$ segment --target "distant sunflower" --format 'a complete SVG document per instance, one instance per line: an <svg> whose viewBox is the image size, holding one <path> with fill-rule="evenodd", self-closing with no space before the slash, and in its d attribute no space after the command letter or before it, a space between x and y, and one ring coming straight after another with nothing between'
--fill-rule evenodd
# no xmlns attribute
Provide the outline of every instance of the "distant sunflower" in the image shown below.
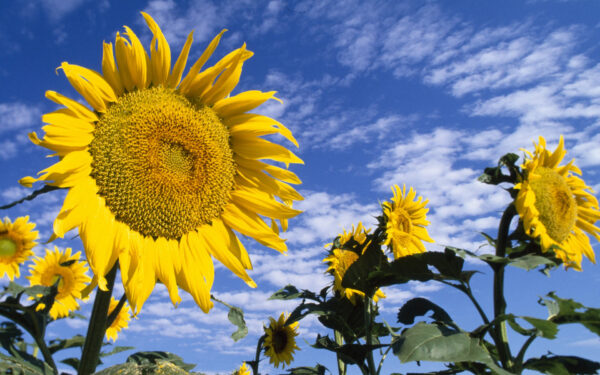
<svg viewBox="0 0 600 375"><path fill-rule="evenodd" d="M515 206L527 235L540 241L541 248L545 252L552 249L558 258L564 262L565 266L581 270L582 254L595 263L595 255L586 232L600 241L600 229L593 224L600 219L600 213L597 199L590 193L591 189L583 180L571 173L581 174L581 170L573 164L574 160L563 166L559 165L566 153L562 135L558 145L553 153L546 149L545 139L541 136L533 154L525 149L527 156L521 167L524 172L520 182L515 185L515 189L520 190L515 200Z"/></svg>
<svg viewBox="0 0 600 375"><path fill-rule="evenodd" d="M298 349L295 338L298 334L296 330L298 326L298 321L288 325L285 325L286 316L283 312L277 321L273 317L269 317L270 323L269 327L265 327L266 336L264 341L265 353L269 358L269 362L278 368L280 363L283 363L282 368L290 364L293 360L293 354L296 349Z"/></svg>
<svg viewBox="0 0 600 375"><path fill-rule="evenodd" d="M246 362L243 362L239 369L238 369L232 374L235 375L251 375L250 369L247 367Z"/></svg>
<svg viewBox="0 0 600 375"><path fill-rule="evenodd" d="M344 229L342 234L339 235L339 242L342 247L352 239L357 242L362 248L356 251L348 249L334 249L330 251L329 256L322 260L328 262L330 267L326 271L330 273L334 276L333 290L339 292L344 297L348 299L354 304L356 304L358 297L364 298L364 294L362 291L350 288L343 288L342 281L348 268L357 260L367 246L362 247L365 243L369 230L365 230L360 221L356 228L352 225L352 229L349 233ZM378 288L373 298L376 302L380 298L385 298L385 294Z"/></svg>
<svg viewBox="0 0 600 375"><path fill-rule="evenodd" d="M117 339L117 333L123 329L128 327L128 323L131 317L130 309L129 305L125 302L112 324L107 328L106 332L106 336L107 340L112 340L114 343ZM119 301L112 296L108 311L108 315L110 315L118 305Z"/></svg>
<svg viewBox="0 0 600 375"><path fill-rule="evenodd" d="M396 184L392 188L394 195L391 202L383 202L383 212L386 224L386 236L385 245L391 245L392 250L396 259L404 256L421 253L426 251L422 241L431 242L435 242L429 236L426 227L430 223L426 219L426 214L429 210L426 206L428 200L423 201L420 195L415 202L416 193L411 186L407 193L404 185L401 190Z"/></svg>
<svg viewBox="0 0 600 375"><path fill-rule="evenodd" d="M32 230L36 227L35 223L28 222L29 216L17 218L13 224L7 216L0 223L0 277L8 276L11 281L15 278L20 277L20 265L26 261L33 253L32 249L36 244L35 240L38 238L38 232Z"/></svg>
<svg viewBox="0 0 600 375"><path fill-rule="evenodd" d="M46 254L44 258L37 257L33 260L34 264L30 266L30 276L27 277L31 286L35 285L52 286L58 281L58 293L52 306L49 313L52 318L55 319L68 316L69 312L77 310L79 307L77 300L81 298L81 292L92 279L86 275L87 267L85 261L79 261L80 256L80 252L73 254L71 248L67 248L62 253L56 246L53 251L46 249ZM43 303L37 309L44 309Z"/></svg>
<svg viewBox="0 0 600 375"><path fill-rule="evenodd" d="M225 56L213 66L200 71L215 50L225 30L218 34L182 79L192 41L191 32L172 70L170 47L156 22L148 14L142 13L153 35L149 55L144 49L135 33L126 25L123 35L116 33L115 54L111 43L104 43L102 73L64 62L59 66L73 86L94 110L55 92L47 91L46 98L66 107L43 116L45 136L41 140L34 132L29 135L34 143L52 150L61 160L43 171L38 178L25 177L20 182L27 187L36 181L69 189L62 208L55 221L53 238L62 237L71 229L78 228L91 269L97 277L100 289L107 289L105 277L118 258L125 291L134 311L138 312L154 288L157 279L167 286L173 304L181 302L178 286L190 293L205 313L211 308L210 291L215 276L211 255L254 288L255 284L245 271L252 268L249 257L234 230L280 252L288 250L277 225L268 225L264 220L279 220L284 230L288 219L301 212L291 208L293 201L303 199L288 183L300 184L298 177L286 169L265 163L260 159L270 159L284 164L303 162L285 147L265 140L260 136L278 133L298 146L293 134L280 123L268 117L248 112L270 99L275 99L275 92L247 91L230 97L240 78L243 63L253 55L244 45Z"/></svg>

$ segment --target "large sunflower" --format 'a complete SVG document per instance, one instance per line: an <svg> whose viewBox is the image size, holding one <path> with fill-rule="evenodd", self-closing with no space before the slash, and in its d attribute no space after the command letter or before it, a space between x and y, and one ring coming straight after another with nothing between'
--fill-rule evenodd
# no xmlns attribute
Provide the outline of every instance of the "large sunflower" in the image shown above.
<svg viewBox="0 0 600 375"><path fill-rule="evenodd" d="M339 235L339 243L342 249L332 249L327 257L322 262L328 262L329 266L327 272L331 273L334 277L333 290L339 292L341 296L348 299L355 305L358 298L364 298L364 294L362 291L350 288L343 288L342 281L348 268L358 259L366 247L365 244L369 230L365 230L361 222L359 222L356 228L352 225L352 229L349 233L344 229L342 234ZM343 248L352 238L361 247L356 251ZM380 298L385 298L385 294L378 288L373 297L376 302Z"/></svg>
<svg viewBox="0 0 600 375"><path fill-rule="evenodd" d="M154 288L157 279L167 286L173 304L180 302L178 286L189 292L205 313L211 308L210 291L215 276L211 255L254 288L254 283L245 271L252 268L249 257L234 230L278 251L286 252L286 243L279 237L277 225L267 225L266 219L279 220L285 230L287 220L300 212L291 208L292 201L303 199L288 183L301 183L296 175L284 168L265 163L260 159L270 159L284 164L303 162L286 148L260 138L264 135L278 133L297 145L289 129L273 119L248 112L274 97L275 92L249 91L230 96L240 77L243 63L253 55L244 45L225 56L213 66L200 71L218 44L224 30L216 36L182 80L192 40L191 32L172 69L170 48L159 27L149 15L142 13L153 35L149 56L132 30L126 26L123 36L117 32L114 53L112 43L104 43L102 73L64 62L60 68L73 86L93 109L52 91L46 93L47 98L66 107L43 116L45 136L40 140L34 132L30 136L32 142L52 150L61 160L41 172L38 178L26 177L20 181L27 187L36 181L70 189L54 225L54 237L62 237L70 230L78 227L88 260L102 290L106 289L105 275L118 259L126 295L137 313Z"/></svg>
<svg viewBox="0 0 600 375"><path fill-rule="evenodd" d="M295 338L298 334L296 330L298 326L298 321L288 325L285 324L287 316L283 312L277 320L271 317L269 318L270 322L269 327L265 327L265 332L266 334L264 343L265 353L269 358L269 362L279 368L279 364L283 363L282 368L290 364L293 360L293 354L296 349L298 349Z"/></svg>
<svg viewBox="0 0 600 375"><path fill-rule="evenodd" d="M118 334L121 330L128 327L128 323L131 317L129 305L125 302L121 309L112 323L106 330L106 336L107 340L111 340L114 342L116 341ZM113 297L111 299L108 311L108 315L110 315L118 305L120 302Z"/></svg>
<svg viewBox="0 0 600 375"><path fill-rule="evenodd" d="M38 238L38 232L32 230L36 227L35 223L28 222L29 216L17 218L13 224L7 216L0 223L0 277L8 276L11 281L16 277L20 277L20 265L26 261L28 257L33 255L32 249L36 244L35 240Z"/></svg>
<svg viewBox="0 0 600 375"><path fill-rule="evenodd" d="M562 135L556 149L552 153L546 149L545 139L540 136L538 145L534 143L535 149L534 153L525 150L527 157L522 165L523 175L520 182L514 186L519 191L515 200L515 206L527 235L540 241L542 251L554 250L556 256L564 262L565 266L581 270L582 254L595 263L595 255L585 231L600 241L600 229L593 224L600 219L600 213L597 199L590 193L591 188L580 178L572 174L575 173L581 175L581 171L573 164L574 160L563 166L559 165L566 153Z"/></svg>
<svg viewBox="0 0 600 375"><path fill-rule="evenodd" d="M393 185L392 190L394 195L391 202L384 202L382 206L386 225L386 236L385 245L391 245L392 250L396 259L405 256L424 252L427 250L421 241L434 242L429 236L426 227L430 223L426 219L426 214L429 210L426 206L428 200L423 201L420 195L415 202L416 194L412 187L407 192L404 185L401 190L397 185Z"/></svg>
<svg viewBox="0 0 600 375"><path fill-rule="evenodd" d="M52 286L58 281L58 293L52 306L49 313L52 318L55 319L68 316L69 312L77 310L79 307L77 300L81 298L81 292L92 279L86 275L87 267L85 261L79 261L80 252L73 254L71 248L66 248L64 252L55 247L53 251L46 249L46 254L44 258L37 257L33 260L34 264L30 266L31 275L27 277L30 281L31 286L35 285ZM38 309L44 309L43 304L39 304Z"/></svg>

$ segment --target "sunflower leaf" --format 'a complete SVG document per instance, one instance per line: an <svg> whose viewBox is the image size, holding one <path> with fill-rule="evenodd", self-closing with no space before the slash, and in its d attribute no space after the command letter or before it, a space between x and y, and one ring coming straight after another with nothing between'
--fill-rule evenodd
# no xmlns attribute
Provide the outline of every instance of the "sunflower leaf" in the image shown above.
<svg viewBox="0 0 600 375"><path fill-rule="evenodd" d="M237 341L243 338L247 335L248 331L244 318L244 314L242 309L238 307L229 304L216 298L212 294L210 298L215 301L220 303L229 309L228 316L229 321L237 327L237 329L231 336L234 341Z"/></svg>
<svg viewBox="0 0 600 375"><path fill-rule="evenodd" d="M597 374L597 371L600 370L600 363L598 362L574 356L546 356L546 355L539 358L532 358L526 361L523 366L524 368L538 371L546 374L555 375L586 374Z"/></svg>
<svg viewBox="0 0 600 375"><path fill-rule="evenodd" d="M552 292L546 296L550 298L544 298L537 302L547 306L549 313L549 320L554 323L557 324L580 323L590 331L600 336L600 309L587 307L571 299L563 299L558 297Z"/></svg>
<svg viewBox="0 0 600 375"><path fill-rule="evenodd" d="M302 367L292 368L287 370L289 375L323 375L327 372L330 372L326 367L320 364L315 365L317 366L311 367L304 366Z"/></svg>
<svg viewBox="0 0 600 375"><path fill-rule="evenodd" d="M161 351L146 351L144 352L138 352L131 355L127 358L126 363L131 363L139 365L149 365L165 363L169 363L179 367L184 370L189 370L193 369L196 365L184 363L180 356L172 353Z"/></svg>
<svg viewBox="0 0 600 375"><path fill-rule="evenodd" d="M48 348L50 353L54 354L58 351L69 348L78 347L82 347L85 341L85 337L81 335L76 335L69 339L58 339L50 340Z"/></svg>

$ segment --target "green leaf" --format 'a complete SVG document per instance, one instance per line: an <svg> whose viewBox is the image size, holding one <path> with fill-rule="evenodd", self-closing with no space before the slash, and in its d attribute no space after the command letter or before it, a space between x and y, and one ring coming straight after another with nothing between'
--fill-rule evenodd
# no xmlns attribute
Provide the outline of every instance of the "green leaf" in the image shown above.
<svg viewBox="0 0 600 375"><path fill-rule="evenodd" d="M7 356L1 353L0 354L0 370L2 370L2 373L8 374L31 375L54 375L54 373L48 365L43 362L41 366L37 366L25 360L18 358Z"/></svg>
<svg viewBox="0 0 600 375"><path fill-rule="evenodd" d="M553 260L541 255L530 254L526 254L526 255L515 258L509 261L508 265L524 269L529 271L543 265L549 267L556 267L557 265Z"/></svg>
<svg viewBox="0 0 600 375"><path fill-rule="evenodd" d="M69 339L58 339L50 340L48 348L51 354L53 354L61 350L74 347L82 347L85 341L85 337L81 335L77 335Z"/></svg>
<svg viewBox="0 0 600 375"><path fill-rule="evenodd" d="M0 205L0 209L6 209L10 208L27 200L32 200L39 195L52 191L56 190L61 189L61 188L49 185L44 185L43 187L39 189L34 191L29 195L19 200L12 202L12 203L1 206Z"/></svg>
<svg viewBox="0 0 600 375"><path fill-rule="evenodd" d="M524 364L524 368L538 371L546 374L553 375L587 374L597 374L600 369L600 363L598 362L574 356L553 356L543 356L539 358L534 358L527 360Z"/></svg>
<svg viewBox="0 0 600 375"><path fill-rule="evenodd" d="M348 364L355 364L359 366L363 366L367 355L370 351L387 346L386 344L380 344L367 346L362 344L349 344L339 345L327 336L320 336L319 334L316 340L312 347L319 349L325 349L339 354L341 359Z"/></svg>
<svg viewBox="0 0 600 375"><path fill-rule="evenodd" d="M106 357L112 355L117 354L121 352L131 350L135 348L136 347L128 346L116 346L109 352L101 352L99 356L102 357Z"/></svg>
<svg viewBox="0 0 600 375"><path fill-rule="evenodd" d="M402 363L413 361L461 362L478 362L486 364L494 371L499 374L505 375L509 373L496 366L488 352L478 339L470 337L468 333L451 328L441 324L428 324L420 322L412 327L405 330L399 337L395 337L392 345L394 353Z"/></svg>
<svg viewBox="0 0 600 375"><path fill-rule="evenodd" d="M557 324L579 323L595 334L600 335L600 309L587 307L571 299L563 299L558 297L552 292L547 295L548 298L539 300L539 302L547 306L549 313L549 320Z"/></svg>
<svg viewBox="0 0 600 375"><path fill-rule="evenodd" d="M166 360L159 360L154 363L137 364L131 362L112 366L94 374L97 375L145 375L149 374L158 375L186 375L190 374L186 369L171 362Z"/></svg>
<svg viewBox="0 0 600 375"><path fill-rule="evenodd" d="M237 341L243 338L247 335L248 331L244 318L244 314L242 309L238 307L229 304L216 298L211 294L211 299L222 304L228 308L229 308L228 317L229 321L237 327L237 329L231 336L234 341Z"/></svg>
<svg viewBox="0 0 600 375"><path fill-rule="evenodd" d="M75 370L77 370L79 366L80 359L78 358L70 357L72 358L67 358L60 361L62 363L68 365L74 369Z"/></svg>
<svg viewBox="0 0 600 375"><path fill-rule="evenodd" d="M520 318L522 318L536 328L539 333L539 335L545 338L552 339L556 338L556 334L558 333L558 326L554 322L547 320L524 316Z"/></svg>
<svg viewBox="0 0 600 375"><path fill-rule="evenodd" d="M324 288L321 292L322 298L320 298L313 292L308 290L304 290L300 291L293 285L287 285L276 292L267 299L272 300L280 300L303 299L308 299L316 301L320 301L324 298L328 288Z"/></svg>
<svg viewBox="0 0 600 375"><path fill-rule="evenodd" d="M320 364L315 365L317 366L311 367L306 367L308 366L292 368L287 370L289 375L324 375L326 371L330 372L326 367Z"/></svg>
<svg viewBox="0 0 600 375"><path fill-rule="evenodd" d="M454 324L448 313L442 308L427 299L418 297L419 298L414 298L408 301L400 308L397 316L398 322L406 325L413 324L416 316L424 316L429 311L433 311L432 318L436 321L442 322L448 324Z"/></svg>

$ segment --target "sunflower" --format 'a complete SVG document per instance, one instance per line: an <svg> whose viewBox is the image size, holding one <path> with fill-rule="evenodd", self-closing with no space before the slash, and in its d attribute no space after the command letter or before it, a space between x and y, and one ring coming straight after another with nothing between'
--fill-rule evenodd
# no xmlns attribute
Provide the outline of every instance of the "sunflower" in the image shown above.
<svg viewBox="0 0 600 375"><path fill-rule="evenodd" d="M230 97L240 78L243 63L253 55L244 45L228 54L210 68L200 71L217 46L225 30L216 36L182 79L193 37L191 32L172 69L170 48L158 24L147 14L142 14L153 35L148 55L135 33L126 25L124 34L117 33L114 50L112 43L104 43L101 74L83 67L63 62L60 67L69 81L92 109L53 91L48 91L45 97L65 107L43 116L45 134L42 140L33 132L29 138L36 144L52 150L61 160L41 172L39 178L25 177L20 182L27 187L38 180L50 185L69 189L62 208L54 222L52 239L64 236L67 231L78 227L91 269L97 277L100 290L107 290L105 275L118 259L125 291L136 314L153 290L158 278L168 289L173 304L181 302L178 286L191 294L205 313L211 308L210 291L214 277L213 256L252 287L257 286L245 271L252 268L251 261L236 232L255 239L259 243L282 252L287 251L285 242L279 235L278 225L268 225L265 220L278 220L285 231L288 219L301 212L291 208L293 201L303 199L289 184L301 183L296 175L284 168L265 163L261 159L269 159L286 164L303 162L285 147L265 140L260 136L278 133L298 146L293 134L280 123L268 117L248 112L270 99L275 99L275 92L247 91Z"/></svg>
<svg viewBox="0 0 600 375"><path fill-rule="evenodd" d="M0 277L8 276L11 281L16 277L20 277L20 270L19 266L27 260L27 258L33 255L32 249L36 244L35 240L38 238L38 232L32 230L36 227L35 223L28 222L29 216L17 218L13 224L7 216L0 223Z"/></svg>
<svg viewBox="0 0 600 375"><path fill-rule="evenodd" d="M515 187L519 191L515 200L515 206L527 235L539 241L543 252L553 250L557 257L567 266L581 271L582 254L595 263L595 255L586 232L600 241L600 229L593 224L600 219L598 201L591 193L591 188L580 178L572 174L582 175L580 169L573 164L574 160L563 166L559 165L566 153L563 137L561 136L557 147L552 153L546 149L545 139L540 136L538 145L534 144L535 150L533 154L527 150L523 150L527 155L522 166L523 174Z"/></svg>
<svg viewBox="0 0 600 375"><path fill-rule="evenodd" d="M79 306L76 299L81 299L81 292L92 279L86 275L87 267L85 261L79 261L80 252L73 254L71 248L67 248L62 253L55 245L54 252L46 248L46 254L44 258L37 257L33 260L34 264L30 266L30 276L27 277L31 286L35 285L52 286L58 281L58 292L49 313L52 318L55 319L68 316L69 312L77 310ZM40 310L44 308L44 304L39 304L38 309Z"/></svg>
<svg viewBox="0 0 600 375"><path fill-rule="evenodd" d="M391 202L384 202L382 206L385 222L386 239L383 245L390 245L396 259L405 256L425 252L426 249L421 241L434 242L428 235L426 227L430 223L426 219L426 214L429 210L426 206L428 200L423 201L420 195L415 202L416 194L412 187L406 192L405 186L401 189L395 184L392 189L394 195Z"/></svg>
<svg viewBox="0 0 600 375"><path fill-rule="evenodd" d="M298 334L296 330L298 326L298 321L288 325L284 324L287 318L286 314L282 313L277 321L270 316L270 326L264 328L266 335L264 343L265 353L269 358L269 362L278 368L280 363L283 363L282 368L290 364L293 359L293 354L296 349L298 349L295 338Z"/></svg>
<svg viewBox="0 0 600 375"><path fill-rule="evenodd" d="M352 229L349 233L344 229L342 234L339 235L339 243L342 248L338 249L332 249L327 257L322 262L329 262L329 268L326 270L334 276L333 290L338 292L344 297L348 299L355 305L358 297L364 298L364 294L362 291L350 288L343 288L342 281L347 270L359 257L366 248L365 244L369 230L365 230L360 221L356 228L352 225ZM352 239L364 249L356 249L357 251L346 249L343 247ZM378 288L373 297L376 302L380 298L385 298L385 294Z"/></svg>
<svg viewBox="0 0 600 375"><path fill-rule="evenodd" d="M125 302L115 319L112 323L106 330L106 337L108 341L112 339L114 343L117 338L117 333L123 329L128 327L128 323L131 317L129 305ZM112 296L108 311L108 316L112 313L119 303L120 302L113 297Z"/></svg>
<svg viewBox="0 0 600 375"><path fill-rule="evenodd" d="M243 362L243 364L232 374L235 375L251 375L251 373L245 362Z"/></svg>

